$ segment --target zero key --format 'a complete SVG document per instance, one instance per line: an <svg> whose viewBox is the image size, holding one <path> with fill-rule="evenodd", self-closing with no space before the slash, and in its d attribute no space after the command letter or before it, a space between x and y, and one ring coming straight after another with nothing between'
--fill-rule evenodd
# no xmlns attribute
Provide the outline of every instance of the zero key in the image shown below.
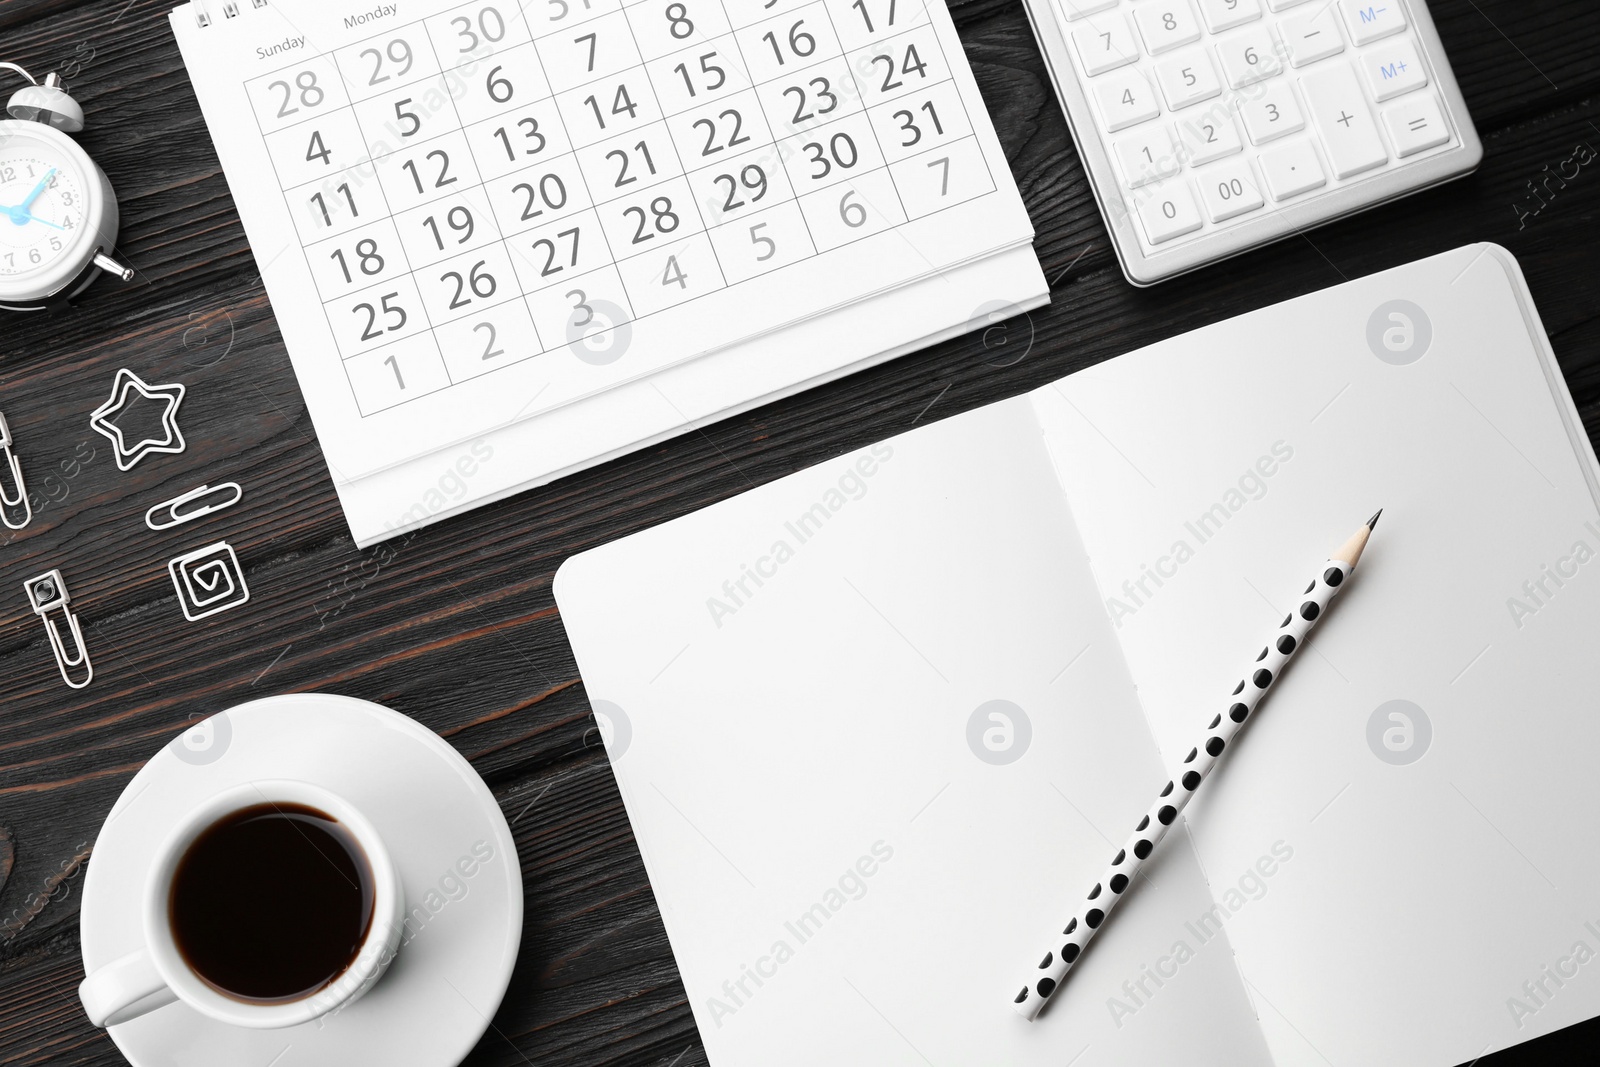
<svg viewBox="0 0 1600 1067"><path fill-rule="evenodd" d="M1307 100L1315 118L1335 174L1341 180L1383 165L1389 158L1353 69L1342 64L1333 68L1306 75L1301 79Z"/></svg>
<svg viewBox="0 0 1600 1067"><path fill-rule="evenodd" d="M1148 186L1137 195L1136 210L1150 245L1158 245L1202 228L1203 220L1187 183L1180 178L1158 185Z"/></svg>

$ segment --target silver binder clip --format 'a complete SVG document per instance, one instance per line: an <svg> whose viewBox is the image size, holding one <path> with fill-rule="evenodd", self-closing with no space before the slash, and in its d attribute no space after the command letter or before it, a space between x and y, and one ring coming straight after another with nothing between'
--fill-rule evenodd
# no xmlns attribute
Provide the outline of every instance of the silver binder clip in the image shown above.
<svg viewBox="0 0 1600 1067"><path fill-rule="evenodd" d="M13 440L4 416L0 413L0 450L10 470L10 480L16 492L13 496L12 487L6 484L6 479L0 476L0 522L12 530L21 530L31 522L32 513L18 458L13 450ZM13 522L12 512L21 507L23 516L21 523Z"/></svg>
<svg viewBox="0 0 1600 1067"><path fill-rule="evenodd" d="M71 688L78 689L86 687L93 680L93 670L83 639L78 618L69 608L70 598L60 569L53 569L23 583L33 610L43 619L54 655L64 682ZM70 647L62 634L63 621L71 640ZM73 670L81 670L83 677L76 682L71 674ZM52 612L60 614L60 620L52 618Z"/></svg>
<svg viewBox="0 0 1600 1067"><path fill-rule="evenodd" d="M204 485L152 507L146 513L145 520L150 530L161 531L200 518L233 505L242 499L242 488L236 482L228 482L215 487ZM203 502L195 504L198 499Z"/></svg>

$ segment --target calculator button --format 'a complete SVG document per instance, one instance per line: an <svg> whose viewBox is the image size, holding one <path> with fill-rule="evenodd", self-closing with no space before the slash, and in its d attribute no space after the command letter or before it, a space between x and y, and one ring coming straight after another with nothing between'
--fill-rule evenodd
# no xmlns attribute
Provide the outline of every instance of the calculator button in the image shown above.
<svg viewBox="0 0 1600 1067"><path fill-rule="evenodd" d="M1258 182L1248 160L1237 159L1209 168L1197 176L1207 214L1213 223L1220 223L1258 209L1265 203Z"/></svg>
<svg viewBox="0 0 1600 1067"><path fill-rule="evenodd" d="M1260 0L1200 0L1201 9L1210 32L1217 33L1261 18L1262 12Z"/></svg>
<svg viewBox="0 0 1600 1067"><path fill-rule="evenodd" d="M1178 125L1186 160L1192 166L1196 166L1243 151L1242 144L1233 119L1227 112L1214 108L1205 113L1192 115L1179 121Z"/></svg>
<svg viewBox="0 0 1600 1067"><path fill-rule="evenodd" d="M1304 128L1305 122L1291 85L1286 81L1269 86L1260 96L1243 102L1240 111L1252 144L1261 145Z"/></svg>
<svg viewBox="0 0 1600 1067"><path fill-rule="evenodd" d="M1188 0L1168 0L1164 3L1146 4L1135 9L1134 16L1147 50L1153 56L1198 40L1201 34L1201 29Z"/></svg>
<svg viewBox="0 0 1600 1067"><path fill-rule="evenodd" d="M1428 82L1427 74L1411 41L1400 39L1391 44L1380 47L1362 57L1362 66L1376 100L1382 102L1426 86Z"/></svg>
<svg viewBox="0 0 1600 1067"><path fill-rule="evenodd" d="M1274 12L1282 11L1299 5L1308 1L1306 0L1267 0L1269 8Z"/></svg>
<svg viewBox="0 0 1600 1067"><path fill-rule="evenodd" d="M1218 44L1217 49L1229 85L1236 89L1276 76L1282 72L1283 65L1275 49L1275 43L1269 31L1263 26L1252 28Z"/></svg>
<svg viewBox="0 0 1600 1067"><path fill-rule="evenodd" d="M1095 96L1101 113L1103 126L1109 132L1115 132L1154 118L1161 112L1153 91L1143 73L1136 70L1118 72L1094 85Z"/></svg>
<svg viewBox="0 0 1600 1067"><path fill-rule="evenodd" d="M1362 46L1404 30L1407 25L1404 13L1398 0L1338 0L1352 37L1357 46Z"/></svg>
<svg viewBox="0 0 1600 1067"><path fill-rule="evenodd" d="M1315 118L1335 174L1341 180L1385 164L1388 157L1353 70L1343 64L1333 68L1308 75L1302 79L1309 106Z"/></svg>
<svg viewBox="0 0 1600 1067"><path fill-rule="evenodd" d="M1164 125L1152 124L1116 142L1115 152L1128 188L1136 188L1175 176L1180 169L1176 150L1170 134Z"/></svg>
<svg viewBox="0 0 1600 1067"><path fill-rule="evenodd" d="M1116 6L1119 0L1057 0L1067 21L1074 21L1099 12L1107 10Z"/></svg>
<svg viewBox="0 0 1600 1067"><path fill-rule="evenodd" d="M1169 109L1175 111L1221 94L1222 88L1212 60L1205 51L1195 50L1165 59L1155 65L1156 76Z"/></svg>
<svg viewBox="0 0 1600 1067"><path fill-rule="evenodd" d="M1092 77L1134 62L1140 57L1139 48L1124 16L1112 15L1075 29L1071 35L1080 61L1086 74Z"/></svg>
<svg viewBox="0 0 1600 1067"><path fill-rule="evenodd" d="M1399 158L1404 158L1448 142L1451 137L1435 97L1429 95L1406 102L1384 112L1384 121Z"/></svg>
<svg viewBox="0 0 1600 1067"><path fill-rule="evenodd" d="M1343 52L1345 45L1333 10L1325 7L1320 10L1284 19L1280 26L1283 41L1292 67L1299 68Z"/></svg>
<svg viewBox="0 0 1600 1067"><path fill-rule="evenodd" d="M1281 201L1325 185L1326 178L1311 141L1301 140L1262 152L1259 157L1268 190L1275 201Z"/></svg>
<svg viewBox="0 0 1600 1067"><path fill-rule="evenodd" d="M1139 195L1137 212L1149 242L1154 246L1199 229L1204 224L1187 183L1180 179L1163 185L1153 187Z"/></svg>

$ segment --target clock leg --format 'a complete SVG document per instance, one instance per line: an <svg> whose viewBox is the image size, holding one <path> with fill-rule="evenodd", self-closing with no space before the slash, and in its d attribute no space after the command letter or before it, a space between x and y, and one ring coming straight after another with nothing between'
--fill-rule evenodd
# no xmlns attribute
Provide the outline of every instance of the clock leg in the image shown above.
<svg viewBox="0 0 1600 1067"><path fill-rule="evenodd" d="M103 253L97 252L93 260L94 264L103 271L116 277L125 282L131 280L135 271Z"/></svg>

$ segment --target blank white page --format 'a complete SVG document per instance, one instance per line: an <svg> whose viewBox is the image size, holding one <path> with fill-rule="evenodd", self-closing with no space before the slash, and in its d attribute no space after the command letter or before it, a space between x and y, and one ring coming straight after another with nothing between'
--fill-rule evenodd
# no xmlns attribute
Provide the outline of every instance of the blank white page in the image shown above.
<svg viewBox="0 0 1600 1067"><path fill-rule="evenodd" d="M1026 397L982 408L836 459L567 561L557 576L557 597L591 700L611 724L612 762L706 1049L713 1067L849 1064L1003 1063L1014 1067L1177 1062L1196 1046L1226 1049L1231 1065L1269 1062L1225 936L1196 937L1185 928L1212 906L1189 839L1177 833L1045 1015L1048 1025L1023 1022L1007 1002L1166 779ZM1009 701L1032 724L1025 750L1012 712L1014 763L990 764L969 747L969 720L987 701Z"/></svg>
<svg viewBox="0 0 1600 1067"><path fill-rule="evenodd" d="M1594 496L1594 460L1514 261L1504 250L1481 244L1380 274L1148 347L1033 394L1100 587L1166 764L1175 766L1326 555L1380 506L1385 513L1351 586L1187 814L1200 857L1218 900L1275 840L1295 851L1261 894L1224 921L1277 1064L1456 1064L1600 1013L1600 963L1587 962L1600 948L1600 856L1593 848L1593 772L1600 745L1593 695L1600 690L1600 526ZM1425 354L1411 363L1385 362L1368 343L1368 322L1377 316L1380 349L1397 299L1421 308L1431 327ZM1369 721L1395 699L1422 709L1432 738L1411 708L1383 712L1369 745Z"/></svg>

